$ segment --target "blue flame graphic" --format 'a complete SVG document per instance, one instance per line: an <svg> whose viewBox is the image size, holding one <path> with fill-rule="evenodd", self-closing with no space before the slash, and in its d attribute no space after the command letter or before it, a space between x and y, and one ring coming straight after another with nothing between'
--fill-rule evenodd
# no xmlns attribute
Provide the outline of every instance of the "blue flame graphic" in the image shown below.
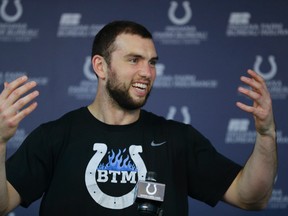
<svg viewBox="0 0 288 216"><path fill-rule="evenodd" d="M129 155L128 154L124 160L123 159L123 153L127 152L126 151L126 148L122 151L119 149L117 156L113 150L110 151L112 152L108 152L108 158L109 162L105 164L103 163L99 164L98 169L99 170L104 170L129 171L136 171L137 173L137 169L135 165L131 160Z"/></svg>

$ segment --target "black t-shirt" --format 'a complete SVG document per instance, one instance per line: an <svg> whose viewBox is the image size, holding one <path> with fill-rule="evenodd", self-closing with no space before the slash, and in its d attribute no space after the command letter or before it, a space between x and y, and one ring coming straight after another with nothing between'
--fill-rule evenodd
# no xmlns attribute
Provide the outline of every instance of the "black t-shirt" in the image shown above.
<svg viewBox="0 0 288 216"><path fill-rule="evenodd" d="M153 171L157 173L157 181L166 185L164 201L162 205L165 216L188 215L188 196L214 206L221 199L241 168L241 167L217 152L206 138L190 125L183 124L172 120L168 120L143 110L141 112L139 120L132 124L119 126L104 124L92 116L86 106L66 114L58 120L43 124L34 130L26 139L14 155L7 160L6 167L8 180L19 193L22 199L21 205L25 207L43 196L40 209L40 216L75 215L137 215L137 205L134 201L135 187L138 180L145 179L146 171Z"/></svg>

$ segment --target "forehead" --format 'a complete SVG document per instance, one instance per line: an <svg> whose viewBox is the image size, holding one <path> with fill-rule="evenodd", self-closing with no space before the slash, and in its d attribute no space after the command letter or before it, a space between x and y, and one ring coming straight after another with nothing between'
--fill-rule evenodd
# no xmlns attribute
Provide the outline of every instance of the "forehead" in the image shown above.
<svg viewBox="0 0 288 216"><path fill-rule="evenodd" d="M138 35L126 34L121 34L116 37L115 43L114 41L115 48L114 52L120 54L127 55L132 53L143 56L143 57L152 58L157 57L157 53L152 39L148 38L142 38L142 37Z"/></svg>

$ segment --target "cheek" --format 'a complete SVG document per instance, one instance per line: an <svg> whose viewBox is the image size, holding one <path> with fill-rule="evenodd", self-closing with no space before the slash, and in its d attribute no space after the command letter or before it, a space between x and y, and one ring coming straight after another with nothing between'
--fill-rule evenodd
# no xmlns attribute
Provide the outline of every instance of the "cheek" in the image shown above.
<svg viewBox="0 0 288 216"><path fill-rule="evenodd" d="M156 77L157 72L156 74L156 68L154 68L151 72L151 77L152 81L154 81Z"/></svg>

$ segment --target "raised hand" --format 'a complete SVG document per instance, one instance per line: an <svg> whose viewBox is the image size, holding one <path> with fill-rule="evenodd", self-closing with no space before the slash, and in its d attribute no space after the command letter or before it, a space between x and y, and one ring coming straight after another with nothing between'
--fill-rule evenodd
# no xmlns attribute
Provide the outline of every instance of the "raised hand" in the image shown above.
<svg viewBox="0 0 288 216"><path fill-rule="evenodd" d="M243 87L238 87L238 91L253 100L253 105L250 106L241 102L237 102L236 105L241 109L245 111L253 114L255 121L255 125L257 132L261 135L268 135L275 132L275 126L272 108L272 101L264 79L253 70L248 70L249 77L241 76L241 81L252 88L248 89Z"/></svg>
<svg viewBox="0 0 288 216"><path fill-rule="evenodd" d="M39 91L35 90L29 93L27 93L37 85L34 81L27 82L28 78L27 76L23 76L9 83L7 82L4 83L4 88L0 96L0 144L5 144L15 133L18 127L19 123L37 107L37 103L32 101L39 95ZM33 102L30 104L28 103Z"/></svg>

